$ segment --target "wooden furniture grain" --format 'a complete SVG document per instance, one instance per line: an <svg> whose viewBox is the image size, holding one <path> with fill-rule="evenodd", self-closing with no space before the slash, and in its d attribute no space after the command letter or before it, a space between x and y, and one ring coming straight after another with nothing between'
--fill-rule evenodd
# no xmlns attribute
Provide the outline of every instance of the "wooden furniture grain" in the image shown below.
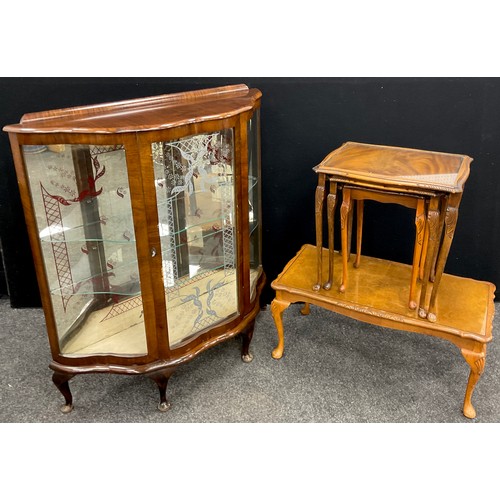
<svg viewBox="0 0 500 500"><path fill-rule="evenodd" d="M422 253L424 245L425 209L425 197L411 194L388 193L373 189L353 187L345 184L342 189L343 199L341 210L342 269L342 280L339 291L344 292L347 286L348 274L348 263L350 256L350 246L351 238L350 229L352 225L353 200L357 202L357 234L356 257L353 265L355 269L360 267L363 220L363 209L365 200L372 200L384 203L398 204L415 210L415 221L416 231L410 284L409 299L408 305L410 309L417 309L417 278L420 274ZM425 256L422 261L425 262Z"/></svg>
<svg viewBox="0 0 500 500"><path fill-rule="evenodd" d="M97 105L26 114L19 123L5 127L11 142L20 191L34 257L52 355L53 382L66 399L62 411L67 413L74 407L68 381L77 374L100 372L146 375L157 384L160 394L159 410L167 410L166 385L174 370L210 347L239 334L243 336L241 355L245 363L253 359L249 349L265 276L261 264L260 157L260 91L243 85L224 87Z"/></svg>
<svg viewBox="0 0 500 500"><path fill-rule="evenodd" d="M329 261L328 279L324 286L327 290L332 286L334 262L334 214L338 189L346 185L357 190L360 200L372 190L391 196L411 197L416 196L425 198L425 225L422 250L414 248L426 257L418 268L422 281L419 305L419 316L433 322L437 320L436 302L441 279L454 235L464 185L468 177L472 160L469 156L397 147L348 142L332 152L314 169L318 176L315 207L316 235L318 264L316 273L317 279L312 289L319 291L322 285L321 268L322 250L322 221L327 179L330 186L327 201ZM343 255L350 253L347 247L352 219L350 200L345 198L340 209L343 232ZM347 274L347 261L343 261L343 291L346 286ZM417 212L417 241L419 237L421 210ZM415 265L410 273L412 284L417 270ZM415 307L415 300L410 297L410 306ZM413 298L416 292L414 285L411 293Z"/></svg>
<svg viewBox="0 0 500 500"><path fill-rule="evenodd" d="M442 338L456 345L470 367L470 373L466 388L462 413L468 418L475 418L476 412L471 400L474 389L485 367L487 345L492 339L492 326L494 311L494 297L495 287L491 283L443 274L441 285L446 292L439 295L439 316L436 322L429 322L408 308L405 299L409 290L408 274L411 269L409 265L363 256L364 262L352 276L352 285L341 293L336 286L328 290L321 288L317 291L311 290L311 277L317 270L317 247L305 244L282 272L271 284L277 295L270 305L278 334L278 343L271 356L279 360L284 354L284 336L283 313L292 303L305 303L301 314L308 314L312 304L364 322L398 330L418 333ZM328 272L330 253L328 249L322 248L322 273ZM341 256L335 251L333 257L336 265L341 264Z"/></svg>

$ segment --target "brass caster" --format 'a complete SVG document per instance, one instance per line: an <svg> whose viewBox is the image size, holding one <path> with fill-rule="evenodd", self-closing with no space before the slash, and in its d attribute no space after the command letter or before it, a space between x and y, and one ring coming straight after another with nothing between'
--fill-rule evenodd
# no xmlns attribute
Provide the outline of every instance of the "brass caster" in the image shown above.
<svg viewBox="0 0 500 500"><path fill-rule="evenodd" d="M321 289L321 285L320 284L316 284L312 287L313 291L317 292Z"/></svg>
<svg viewBox="0 0 500 500"><path fill-rule="evenodd" d="M158 410L162 412L166 412L167 411L170 409L171 405L169 402L160 402L158 405Z"/></svg>
<svg viewBox="0 0 500 500"><path fill-rule="evenodd" d="M328 282L323 285L324 290L328 290L326 291L330 290L332 285L331 286L331 282Z"/></svg>
<svg viewBox="0 0 500 500"><path fill-rule="evenodd" d="M426 311L422 308L420 308L418 313L420 318L424 319L428 316L427 315Z"/></svg>
<svg viewBox="0 0 500 500"><path fill-rule="evenodd" d="M342 283L339 289L340 294L341 293L345 293L346 288L347 287L343 284Z"/></svg>
<svg viewBox="0 0 500 500"><path fill-rule="evenodd" d="M67 414L71 412L73 409L73 404L66 404L62 406L61 406L60 410L63 414Z"/></svg>
<svg viewBox="0 0 500 500"><path fill-rule="evenodd" d="M248 354L242 355L241 358L244 363L248 363L252 362L253 358L253 355L249 353Z"/></svg>
<svg viewBox="0 0 500 500"><path fill-rule="evenodd" d="M410 301L409 304L409 309L414 310L417 308L417 303L414 301Z"/></svg>

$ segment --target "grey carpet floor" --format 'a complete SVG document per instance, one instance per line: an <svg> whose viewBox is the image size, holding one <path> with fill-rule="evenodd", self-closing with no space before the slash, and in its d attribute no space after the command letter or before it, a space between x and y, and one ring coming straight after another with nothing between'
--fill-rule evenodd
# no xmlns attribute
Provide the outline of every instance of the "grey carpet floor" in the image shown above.
<svg viewBox="0 0 500 500"><path fill-rule="evenodd" d="M432 422L471 422L462 415L462 406L469 369L457 347L441 339L368 325L313 306L309 316L301 317L299 305L292 305L284 314L285 336L285 356L275 361L270 354L276 343L276 332L269 308L258 314L251 349L255 359L247 365L240 360L240 338L234 338L203 353L189 363L180 367L170 380L167 395L173 407L164 414L156 410L158 398L156 386L147 377L104 374L77 375L70 383L76 408L65 416L58 410L64 400L51 381L50 353L41 309L11 309L8 300L0 300L0 423L121 422L137 423L186 422L255 423ZM500 304L497 302L492 341L489 345L485 371L474 392L473 402L477 411L475 422L500 422Z"/></svg>

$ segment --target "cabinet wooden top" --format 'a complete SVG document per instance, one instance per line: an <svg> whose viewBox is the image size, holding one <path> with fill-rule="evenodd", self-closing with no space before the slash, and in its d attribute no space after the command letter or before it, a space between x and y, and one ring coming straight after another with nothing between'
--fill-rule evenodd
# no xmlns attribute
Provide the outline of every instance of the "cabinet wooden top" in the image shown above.
<svg viewBox="0 0 500 500"><path fill-rule="evenodd" d="M24 133L101 133L105 134L160 130L208 120L228 118L257 107L262 93L257 89L250 89L245 85L241 84L222 87L135 99L117 102L32 113L24 115L19 124L7 125L2 129L7 132Z"/></svg>
<svg viewBox="0 0 500 500"><path fill-rule="evenodd" d="M461 192L470 170L471 156L387 146L348 142L332 152L314 169L317 173L323 173L347 180L367 182L376 185L386 185L428 189L435 191L453 192Z"/></svg>

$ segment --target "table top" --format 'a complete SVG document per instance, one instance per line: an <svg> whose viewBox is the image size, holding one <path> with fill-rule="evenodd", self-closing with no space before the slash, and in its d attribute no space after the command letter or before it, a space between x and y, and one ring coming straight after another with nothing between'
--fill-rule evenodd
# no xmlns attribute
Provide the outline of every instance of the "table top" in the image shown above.
<svg viewBox="0 0 500 500"><path fill-rule="evenodd" d="M351 268L349 272L350 283L345 292L341 293L338 286L334 286L329 290L320 289L317 293L312 290L317 267L317 251L316 246L305 244L288 263L271 285L275 291L293 296L302 301L328 308L345 315L355 317L361 315L365 321L393 328L441 336L461 337L486 343L492 340L492 324L494 312L494 295L495 287L492 283L443 274L437 301L438 311L437 322L433 323L419 317L417 311L408 309L408 298L411 270L411 265L365 256L361 257L361 266L357 269ZM322 249L323 277L328 275L328 249ZM335 251L335 269L341 269L342 263L340 254ZM335 283L338 285L340 279L337 274Z"/></svg>
<svg viewBox="0 0 500 500"><path fill-rule="evenodd" d="M465 182L469 175L472 158L466 155L437 152L390 146L368 144L353 142L346 142L339 148L333 151L313 170L317 173L323 173L353 183L357 181L368 183L375 186L397 186L422 189L440 192L455 193L462 192Z"/></svg>

